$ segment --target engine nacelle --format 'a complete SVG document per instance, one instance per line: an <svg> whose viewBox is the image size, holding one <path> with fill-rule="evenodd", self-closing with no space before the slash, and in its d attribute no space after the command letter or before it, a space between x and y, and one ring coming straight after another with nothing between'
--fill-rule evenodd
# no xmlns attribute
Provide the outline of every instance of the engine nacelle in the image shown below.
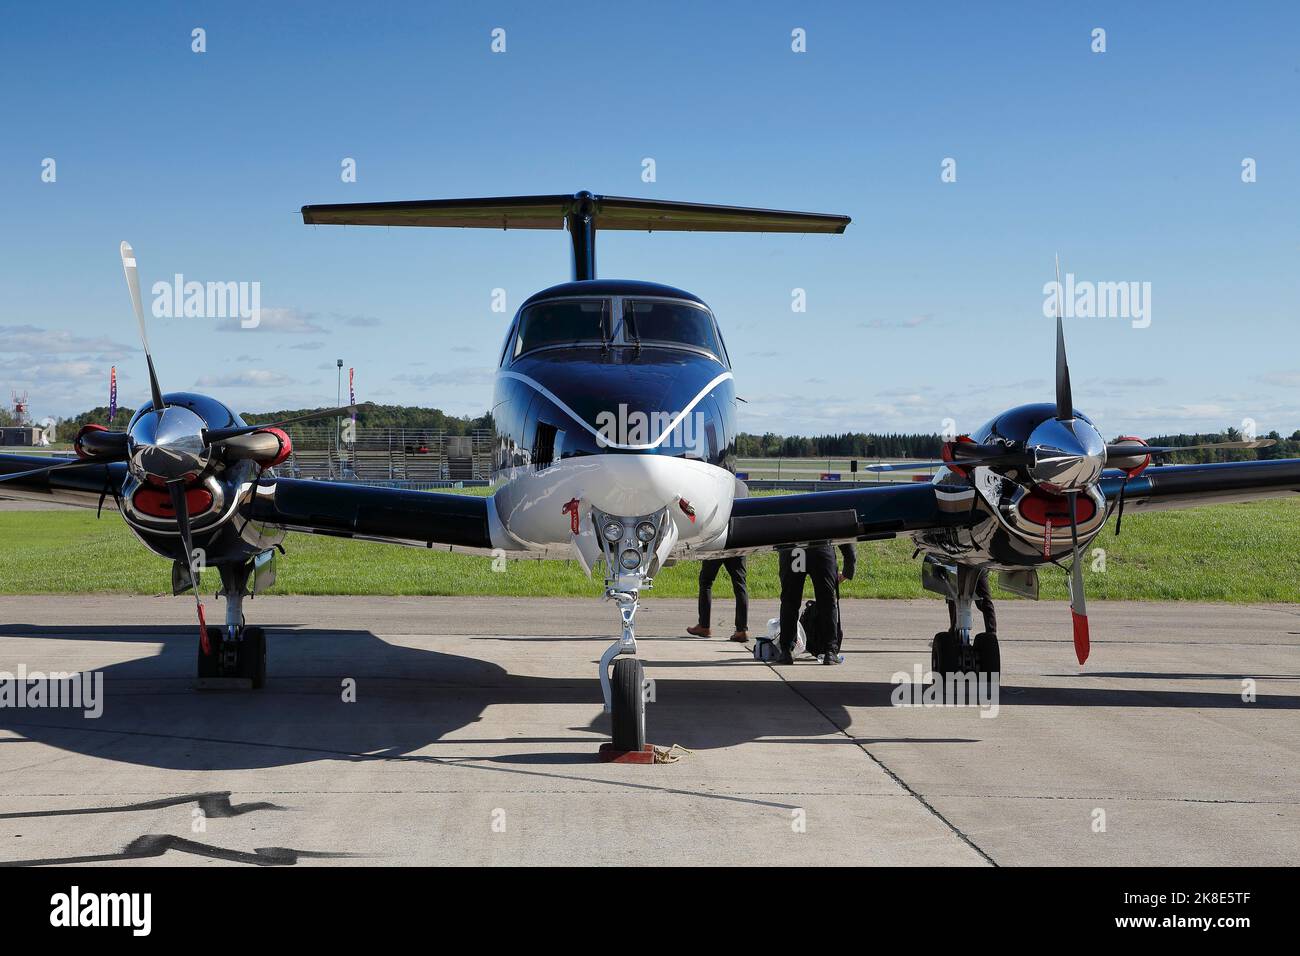
<svg viewBox="0 0 1300 956"><path fill-rule="evenodd" d="M1111 446L1130 446L1136 450L1134 454L1121 456L1109 455L1107 459L1107 466L1122 470L1131 478L1135 477L1147 468L1151 462L1151 455L1136 451L1145 447L1149 444L1141 438L1130 436L1123 436Z"/></svg>

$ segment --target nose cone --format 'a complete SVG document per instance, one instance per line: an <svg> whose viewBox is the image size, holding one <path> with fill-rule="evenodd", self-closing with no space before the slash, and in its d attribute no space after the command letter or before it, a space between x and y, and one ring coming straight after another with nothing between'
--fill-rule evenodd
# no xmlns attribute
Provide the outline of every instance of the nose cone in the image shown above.
<svg viewBox="0 0 1300 956"><path fill-rule="evenodd" d="M1082 419L1062 420L1053 418L1043 422L1034 429L1026 444L1035 451L1035 460L1029 471L1034 481L1048 490L1057 493L1084 488L1098 479L1105 464L1105 443L1095 429Z"/></svg>
<svg viewBox="0 0 1300 956"><path fill-rule="evenodd" d="M205 421L189 409L178 406L167 406L160 414L146 413L137 420L131 430L129 444L131 468L137 478L143 479L147 476L169 480L179 479L191 474L199 474L207 467L212 450L202 441L202 431L206 426Z"/></svg>

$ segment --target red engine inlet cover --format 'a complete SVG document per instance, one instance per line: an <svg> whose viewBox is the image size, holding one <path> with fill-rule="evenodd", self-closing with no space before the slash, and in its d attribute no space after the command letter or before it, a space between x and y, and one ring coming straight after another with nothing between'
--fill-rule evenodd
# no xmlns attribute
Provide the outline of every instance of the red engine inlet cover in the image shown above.
<svg viewBox="0 0 1300 956"><path fill-rule="evenodd" d="M132 497L133 506L139 511L153 517L171 519L176 517L169 492L149 486L141 486ZM189 488L185 491L187 508L191 517L199 515L210 509L213 503L213 495L203 487Z"/></svg>
<svg viewBox="0 0 1300 956"><path fill-rule="evenodd" d="M1070 520L1069 500L1067 496L1050 494L1037 488L1021 498L1017 507L1022 517L1032 523L1045 526L1049 519L1054 527L1069 526ZM1082 523L1091 519L1096 514L1096 505L1090 497L1083 495L1076 495L1076 513L1078 522Z"/></svg>

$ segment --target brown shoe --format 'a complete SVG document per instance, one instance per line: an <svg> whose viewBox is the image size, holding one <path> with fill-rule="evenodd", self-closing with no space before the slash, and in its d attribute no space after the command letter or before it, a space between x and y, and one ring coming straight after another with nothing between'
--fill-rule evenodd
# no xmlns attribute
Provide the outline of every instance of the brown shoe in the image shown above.
<svg viewBox="0 0 1300 956"><path fill-rule="evenodd" d="M711 628L703 626L691 626L686 629L687 634L692 636L706 639L711 637Z"/></svg>
<svg viewBox="0 0 1300 956"><path fill-rule="evenodd" d="M743 643L749 641L749 635L747 630L738 630L731 635L730 640Z"/></svg>

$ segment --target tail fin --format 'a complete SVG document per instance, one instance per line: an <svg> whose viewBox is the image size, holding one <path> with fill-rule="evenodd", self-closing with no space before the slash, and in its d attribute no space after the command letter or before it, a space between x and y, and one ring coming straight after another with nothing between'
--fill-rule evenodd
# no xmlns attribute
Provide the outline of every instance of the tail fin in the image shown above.
<svg viewBox="0 0 1300 956"><path fill-rule="evenodd" d="M595 279L595 233L597 229L610 230L813 233L842 234L851 220L846 216L598 195L584 191L571 195L559 195L312 205L302 207L304 224L323 224L519 229L569 229L574 247L574 279Z"/></svg>

